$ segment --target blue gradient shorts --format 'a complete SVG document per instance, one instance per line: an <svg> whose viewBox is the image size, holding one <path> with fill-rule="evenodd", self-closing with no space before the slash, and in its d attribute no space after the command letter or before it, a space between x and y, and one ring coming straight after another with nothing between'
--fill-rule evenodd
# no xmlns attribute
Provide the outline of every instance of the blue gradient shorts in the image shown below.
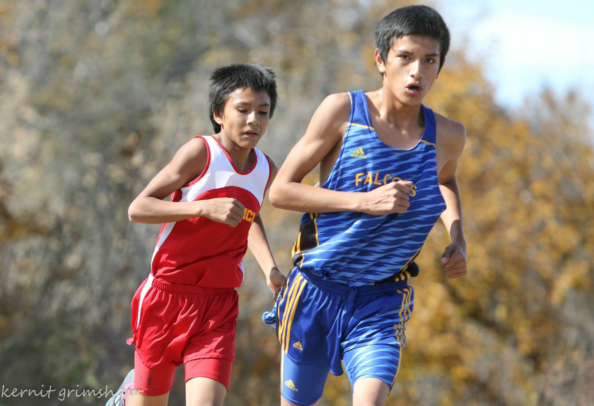
<svg viewBox="0 0 594 406"><path fill-rule="evenodd" d="M355 288L325 281L306 271L295 268L290 275L284 292L277 305L277 312L267 314L269 322L276 315L278 334L282 352L281 394L290 402L297 405L310 405L320 399L329 371L336 375L342 375L343 371L341 363L342 359L352 386L360 378L379 378L391 387L396 376L400 360L400 351L405 343L405 324L413 311L414 291L405 281L380 284Z"/></svg>

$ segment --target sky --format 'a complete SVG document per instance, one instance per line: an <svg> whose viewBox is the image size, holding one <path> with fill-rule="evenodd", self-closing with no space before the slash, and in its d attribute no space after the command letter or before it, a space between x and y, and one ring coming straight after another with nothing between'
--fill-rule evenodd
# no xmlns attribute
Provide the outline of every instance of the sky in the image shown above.
<svg viewBox="0 0 594 406"><path fill-rule="evenodd" d="M545 84L554 89L558 94L563 95L571 88L575 88L588 101L594 110L594 36L594 1L590 0L441 0L438 7L451 31L453 48L468 43L469 56L473 60L483 60L487 77L495 85L497 100L502 104L512 108L521 106L525 97L538 94Z"/></svg>

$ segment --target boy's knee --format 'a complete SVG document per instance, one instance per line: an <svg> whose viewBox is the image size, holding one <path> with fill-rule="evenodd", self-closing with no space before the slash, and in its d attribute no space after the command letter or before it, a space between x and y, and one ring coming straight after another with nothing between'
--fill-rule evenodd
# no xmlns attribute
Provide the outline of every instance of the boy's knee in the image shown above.
<svg viewBox="0 0 594 406"><path fill-rule="evenodd" d="M377 401L379 400L373 401L369 400L365 400L363 401L355 402L354 400L353 405L354 406L383 406L385 405L385 401Z"/></svg>
<svg viewBox="0 0 594 406"><path fill-rule="evenodd" d="M353 395L353 406L383 406L390 392L390 386L382 380L374 378L363 378L356 381L354 386Z"/></svg>
<svg viewBox="0 0 594 406"><path fill-rule="evenodd" d="M186 383L186 406L222 406L227 390L223 384L213 379L204 377L196 377L188 380Z"/></svg>

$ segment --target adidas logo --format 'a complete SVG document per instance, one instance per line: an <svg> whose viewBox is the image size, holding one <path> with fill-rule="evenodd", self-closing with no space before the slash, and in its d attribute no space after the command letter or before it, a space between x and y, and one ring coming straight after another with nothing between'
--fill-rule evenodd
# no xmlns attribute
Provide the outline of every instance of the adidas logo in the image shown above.
<svg viewBox="0 0 594 406"><path fill-rule="evenodd" d="M294 349L295 348L301 351L303 351L303 347L300 341L299 341L293 344Z"/></svg>
<svg viewBox="0 0 594 406"><path fill-rule="evenodd" d="M294 384L292 380L289 380L284 383L289 389L296 391L298 391L298 390Z"/></svg>
<svg viewBox="0 0 594 406"><path fill-rule="evenodd" d="M351 157L358 158L363 158L365 159L366 157L362 147L360 147L351 154Z"/></svg>

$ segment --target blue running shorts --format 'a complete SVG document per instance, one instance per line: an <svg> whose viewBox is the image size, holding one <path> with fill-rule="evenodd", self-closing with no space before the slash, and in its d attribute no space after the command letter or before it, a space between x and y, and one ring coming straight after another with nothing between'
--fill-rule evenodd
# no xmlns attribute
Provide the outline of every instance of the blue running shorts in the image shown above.
<svg viewBox="0 0 594 406"><path fill-rule="evenodd" d="M412 312L414 301L414 289L406 281L392 282L353 288L323 280L305 270L295 268L290 274L283 294L272 313L267 313L265 318L268 323L276 319L278 335L282 350L281 393L286 400L297 405L311 405L321 397L328 373L342 375L342 359L352 386L359 378L378 378L391 387L396 376L400 361L400 351L405 343L405 324Z"/></svg>

